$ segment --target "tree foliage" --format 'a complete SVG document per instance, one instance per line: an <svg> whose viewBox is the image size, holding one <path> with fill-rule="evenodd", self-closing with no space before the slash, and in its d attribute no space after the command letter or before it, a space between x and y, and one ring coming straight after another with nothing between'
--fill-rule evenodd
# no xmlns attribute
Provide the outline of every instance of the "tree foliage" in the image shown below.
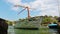
<svg viewBox="0 0 60 34"><path fill-rule="evenodd" d="M42 22L43 23L47 24L53 21L52 20L52 19L48 17L46 18L44 18Z"/></svg>

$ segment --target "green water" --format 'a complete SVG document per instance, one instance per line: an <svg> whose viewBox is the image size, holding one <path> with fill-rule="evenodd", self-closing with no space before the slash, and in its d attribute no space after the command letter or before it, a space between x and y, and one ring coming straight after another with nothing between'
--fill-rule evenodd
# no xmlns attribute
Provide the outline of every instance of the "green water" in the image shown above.
<svg viewBox="0 0 60 34"><path fill-rule="evenodd" d="M9 26L8 33L9 34L52 34L49 29L49 28L44 27L46 28L39 28L39 30L26 30L16 29L15 30L13 26Z"/></svg>

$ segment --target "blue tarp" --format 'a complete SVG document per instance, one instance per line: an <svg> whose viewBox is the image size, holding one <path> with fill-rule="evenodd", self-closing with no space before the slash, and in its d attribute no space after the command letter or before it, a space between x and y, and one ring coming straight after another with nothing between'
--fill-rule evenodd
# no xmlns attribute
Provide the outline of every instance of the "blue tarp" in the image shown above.
<svg viewBox="0 0 60 34"><path fill-rule="evenodd" d="M48 26L57 26L57 24L48 24Z"/></svg>

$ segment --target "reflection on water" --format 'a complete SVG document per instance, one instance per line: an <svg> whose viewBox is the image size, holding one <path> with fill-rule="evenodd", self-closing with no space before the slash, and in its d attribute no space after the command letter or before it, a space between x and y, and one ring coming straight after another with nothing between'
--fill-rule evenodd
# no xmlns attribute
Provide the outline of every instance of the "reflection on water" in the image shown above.
<svg viewBox="0 0 60 34"><path fill-rule="evenodd" d="M49 29L49 32L53 34L57 34L57 29Z"/></svg>
<svg viewBox="0 0 60 34"><path fill-rule="evenodd" d="M8 34L15 34L14 31L14 27L13 26L9 26L8 29Z"/></svg>

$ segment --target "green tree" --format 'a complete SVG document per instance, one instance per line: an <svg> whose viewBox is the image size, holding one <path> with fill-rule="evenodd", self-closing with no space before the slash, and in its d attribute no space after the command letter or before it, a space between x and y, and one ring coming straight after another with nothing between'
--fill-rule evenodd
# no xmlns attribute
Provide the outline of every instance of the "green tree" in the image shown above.
<svg viewBox="0 0 60 34"><path fill-rule="evenodd" d="M45 17L42 22L42 23L47 24L52 22L52 19L49 17Z"/></svg>
<svg viewBox="0 0 60 34"><path fill-rule="evenodd" d="M12 22L10 21L5 21L9 24L7 25L12 25Z"/></svg>

